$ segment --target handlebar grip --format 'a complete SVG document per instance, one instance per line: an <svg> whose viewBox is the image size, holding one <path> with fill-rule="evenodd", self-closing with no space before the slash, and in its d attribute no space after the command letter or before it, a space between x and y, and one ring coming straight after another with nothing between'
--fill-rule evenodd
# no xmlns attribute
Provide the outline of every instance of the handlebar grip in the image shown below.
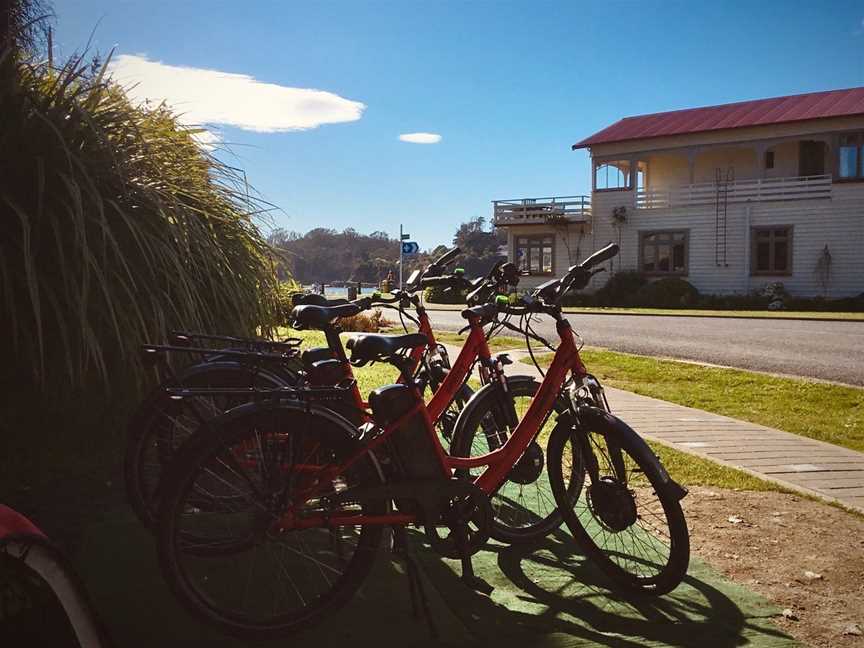
<svg viewBox="0 0 864 648"><path fill-rule="evenodd" d="M493 266L487 274L485 279L491 279L495 274L506 262L505 260L499 259Z"/></svg>
<svg viewBox="0 0 864 648"><path fill-rule="evenodd" d="M362 310L367 310L371 308L371 297L362 297L351 301L350 304L355 306Z"/></svg>
<svg viewBox="0 0 864 648"><path fill-rule="evenodd" d="M612 243L597 251L583 261L577 266L583 269L589 269L594 266L598 265L616 256L619 252L619 245Z"/></svg>
<svg viewBox="0 0 864 648"><path fill-rule="evenodd" d="M454 285L454 277L450 276L436 276L432 277L423 277L420 281L420 287L425 288L439 286L450 286Z"/></svg>
<svg viewBox="0 0 864 648"><path fill-rule="evenodd" d="M447 252L435 261L433 265L438 266L445 266L451 263L459 255L461 251L459 247L457 247Z"/></svg>

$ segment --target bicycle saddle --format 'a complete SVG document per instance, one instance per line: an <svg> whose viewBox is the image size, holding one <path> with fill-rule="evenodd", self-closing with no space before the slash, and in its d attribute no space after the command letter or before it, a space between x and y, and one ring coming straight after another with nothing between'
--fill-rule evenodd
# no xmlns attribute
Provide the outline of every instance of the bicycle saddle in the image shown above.
<svg viewBox="0 0 864 648"><path fill-rule="evenodd" d="M348 340L346 347L351 350L351 363L360 366L372 361L386 360L404 349L411 349L428 344L428 338L419 332L405 335L392 336L371 334L362 335Z"/></svg>
<svg viewBox="0 0 864 648"><path fill-rule="evenodd" d="M480 305L474 306L466 309L461 312L461 316L466 319L476 318L485 319L493 319L497 313L497 308L495 304L489 303L485 303Z"/></svg>
<svg viewBox="0 0 864 648"><path fill-rule="evenodd" d="M322 295L314 293L309 293L307 294L295 295L293 301L293 306L308 305L324 306L329 307L343 305L349 303L347 299L339 298L329 299Z"/></svg>
<svg viewBox="0 0 864 648"><path fill-rule="evenodd" d="M331 306L301 305L294 308L291 314L291 318L294 323L295 328L302 329L308 328L322 330L327 328L336 320L343 317L353 316L361 312L361 308L354 304L348 303L343 305Z"/></svg>

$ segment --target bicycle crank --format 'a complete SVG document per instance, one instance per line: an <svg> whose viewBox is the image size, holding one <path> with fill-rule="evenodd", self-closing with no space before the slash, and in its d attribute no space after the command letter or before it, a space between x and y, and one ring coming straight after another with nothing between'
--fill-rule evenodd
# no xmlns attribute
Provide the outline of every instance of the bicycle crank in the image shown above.
<svg viewBox="0 0 864 648"><path fill-rule="evenodd" d="M441 515L437 523L427 522L424 527L427 538L433 550L446 558L463 558L474 554L482 548L490 537L493 518L493 513L488 494L471 482L462 480L450 482L449 492L443 493L439 504Z"/></svg>

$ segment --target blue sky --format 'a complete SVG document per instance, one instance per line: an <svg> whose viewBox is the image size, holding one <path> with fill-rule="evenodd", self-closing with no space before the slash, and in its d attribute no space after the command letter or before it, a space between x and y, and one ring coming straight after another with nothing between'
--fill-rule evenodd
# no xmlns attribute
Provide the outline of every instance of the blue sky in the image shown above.
<svg viewBox="0 0 864 648"><path fill-rule="evenodd" d="M602 2L278 2L57 0L56 47L60 56L82 48L94 32L92 47L103 53L114 47L125 60L204 69L251 76L262 83L330 92L322 101L306 102L301 116L256 92L231 91L218 103L227 115L218 130L237 156L229 162L245 169L251 183L282 211L274 215L275 225L303 232L317 226L398 233L400 221L424 249L450 242L459 223L476 216L490 216L492 199L588 193L590 183L586 152L572 152L569 145L624 116L788 94L864 85L864 2L762 2ZM306 130L281 131L320 106L336 115L332 121ZM432 145L399 141L400 133L439 133L441 141Z"/></svg>

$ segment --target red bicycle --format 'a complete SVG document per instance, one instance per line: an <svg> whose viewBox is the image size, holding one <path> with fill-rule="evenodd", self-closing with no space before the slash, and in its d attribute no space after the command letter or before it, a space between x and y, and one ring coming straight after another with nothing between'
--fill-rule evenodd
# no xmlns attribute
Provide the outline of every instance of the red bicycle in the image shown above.
<svg viewBox="0 0 864 648"><path fill-rule="evenodd" d="M348 363L335 358L345 355L337 335L327 347L306 349L301 353L298 339L278 342L194 333L174 332L169 345L145 345L142 349L143 361L156 368L161 383L142 401L130 420L124 460L124 470L127 498L134 512L147 527L155 523L160 477L178 449L203 422L251 399L255 390L303 385L305 381L315 385L330 385L352 377ZM406 289L389 298L374 294L350 303L346 300L329 300L319 295L303 295L299 303L304 305L343 306L352 314L378 306L395 307L403 321L406 317L415 322L428 341L426 348L417 348L413 354L417 374L435 391L445 378L449 365L445 351L437 345L427 316L416 295L424 274L440 275L459 253L458 247L441 257L422 273L415 271ZM459 411L470 398L472 392L467 384L456 390L449 403L435 401L444 408L436 418L443 434L449 439ZM358 390L353 389L353 399L339 409L358 424L367 419L360 408L367 407ZM178 399L175 393L178 388L194 388L199 390L194 398ZM461 287L468 283L459 275L450 275L446 284ZM172 365L178 358L186 361L181 370ZM413 306L418 310L416 319L407 311Z"/></svg>
<svg viewBox="0 0 864 648"><path fill-rule="evenodd" d="M462 312L472 327L500 312L543 312L555 318L561 341L549 371L526 414L501 446L479 457L448 457L434 429L433 420L410 373L410 345L353 346L351 362L387 361L400 368L405 382L376 389L368 398L375 420L359 429L320 403L343 389L272 391L260 402L239 407L209 423L213 429L185 448L172 467L160 510L158 546L162 572L177 596L193 613L233 634L245 637L277 637L313 622L326 612L347 601L368 574L386 527L419 526L432 549L443 556L461 559L465 581L475 586L470 557L490 538L493 514L489 498L507 479L563 395L570 401L568 411L559 417L549 439L549 473L557 506L576 538L618 584L655 595L669 591L682 580L689 558L688 533L679 501L684 493L637 434L610 414L587 404L582 392L589 378L569 323L562 317L558 302L567 290L587 284L590 268L617 254L617 246L610 246L570 269L562 280L545 285L520 305L486 304ZM304 325L329 330L336 313L325 308L296 313ZM475 479L464 478L464 471L484 467Z"/></svg>

